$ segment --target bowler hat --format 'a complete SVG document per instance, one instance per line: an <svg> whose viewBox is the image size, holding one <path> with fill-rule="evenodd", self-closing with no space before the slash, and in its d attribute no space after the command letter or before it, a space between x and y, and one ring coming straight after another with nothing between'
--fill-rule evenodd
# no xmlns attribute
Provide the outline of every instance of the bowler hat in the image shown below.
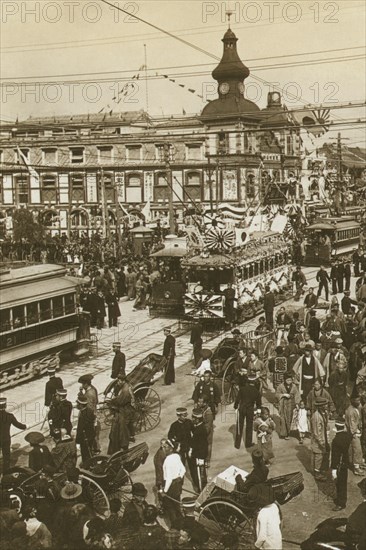
<svg viewBox="0 0 366 550"><path fill-rule="evenodd" d="M79 377L78 382L82 384L85 383L86 383L90 384L92 380L95 377L91 374L86 374Z"/></svg>
<svg viewBox="0 0 366 550"><path fill-rule="evenodd" d="M82 491L82 487L78 484L70 481L67 481L65 485L61 490L60 495L64 500L72 500L77 498L81 495Z"/></svg>
<svg viewBox="0 0 366 550"><path fill-rule="evenodd" d="M313 351L313 348L311 344L307 344L304 346L304 350L307 351Z"/></svg>
<svg viewBox="0 0 366 550"><path fill-rule="evenodd" d="M135 496L146 497L146 496L148 492L144 484L137 482L132 485L132 495Z"/></svg>
<svg viewBox="0 0 366 550"><path fill-rule="evenodd" d="M31 445L34 445L39 444L45 441L45 439L44 435L40 432L38 432L34 431L29 433L25 436L25 440Z"/></svg>

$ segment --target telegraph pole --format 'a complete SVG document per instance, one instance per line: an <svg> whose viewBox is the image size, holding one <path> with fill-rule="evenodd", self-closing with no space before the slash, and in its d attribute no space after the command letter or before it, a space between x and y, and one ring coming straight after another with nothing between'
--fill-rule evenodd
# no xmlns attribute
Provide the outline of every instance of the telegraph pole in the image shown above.
<svg viewBox="0 0 366 550"><path fill-rule="evenodd" d="M335 204L338 213L342 202L343 207L344 205L344 194L342 193L343 181L342 157L342 140L341 133L338 133L337 142L337 180L335 196Z"/></svg>
<svg viewBox="0 0 366 550"><path fill-rule="evenodd" d="M103 167L102 169L101 167L101 179L100 177L101 183L101 187L102 209L103 231L103 236L107 238L109 238L110 234L110 231L109 220L107 202L105 190L104 171Z"/></svg>
<svg viewBox="0 0 366 550"><path fill-rule="evenodd" d="M169 219L170 233L175 235L175 223L173 203L173 183L172 179L171 158L171 144L167 143L164 146L164 157L167 175L167 179L169 190L168 189L169 195Z"/></svg>
<svg viewBox="0 0 366 550"><path fill-rule="evenodd" d="M119 259L119 255L121 242L121 215L119 201L119 190L116 181L114 181L114 199L116 210L116 223L117 245L118 248L117 253L117 259Z"/></svg>

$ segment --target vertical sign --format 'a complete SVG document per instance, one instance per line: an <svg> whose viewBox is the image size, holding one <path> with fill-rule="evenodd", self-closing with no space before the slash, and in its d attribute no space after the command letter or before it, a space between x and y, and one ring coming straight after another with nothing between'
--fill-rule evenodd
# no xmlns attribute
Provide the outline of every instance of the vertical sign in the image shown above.
<svg viewBox="0 0 366 550"><path fill-rule="evenodd" d="M69 174L65 173L66 174L59 174L59 200L60 204L68 204L69 202Z"/></svg>
<svg viewBox="0 0 366 550"><path fill-rule="evenodd" d="M125 189L125 173L123 172L115 172L115 184L117 188L117 194L118 200L121 204L126 202Z"/></svg>
<svg viewBox="0 0 366 550"><path fill-rule="evenodd" d="M223 200L234 201L238 200L238 191L237 174L236 170L223 170L222 175L223 173Z"/></svg>
<svg viewBox="0 0 366 550"><path fill-rule="evenodd" d="M97 184L97 173L87 172L86 179L87 203L97 203L98 201Z"/></svg>
<svg viewBox="0 0 366 550"><path fill-rule="evenodd" d="M153 202L154 198L153 197L153 189L154 177L153 172L144 172L144 202L149 202L147 201Z"/></svg>

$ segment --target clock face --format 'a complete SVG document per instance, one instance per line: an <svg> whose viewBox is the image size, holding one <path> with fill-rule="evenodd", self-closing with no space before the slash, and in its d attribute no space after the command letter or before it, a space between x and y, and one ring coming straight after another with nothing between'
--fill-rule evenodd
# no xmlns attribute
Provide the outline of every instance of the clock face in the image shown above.
<svg viewBox="0 0 366 550"><path fill-rule="evenodd" d="M229 84L224 82L225 83L220 84L219 88L219 92L224 95L228 93L230 89L230 88Z"/></svg>
<svg viewBox="0 0 366 550"><path fill-rule="evenodd" d="M244 84L240 83L238 85L239 92L242 94L244 94L244 90L245 90Z"/></svg>

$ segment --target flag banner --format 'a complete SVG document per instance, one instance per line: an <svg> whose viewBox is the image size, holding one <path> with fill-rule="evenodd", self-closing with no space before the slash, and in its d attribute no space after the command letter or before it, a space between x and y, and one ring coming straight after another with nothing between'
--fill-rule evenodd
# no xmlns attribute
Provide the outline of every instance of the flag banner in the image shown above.
<svg viewBox="0 0 366 550"><path fill-rule="evenodd" d="M40 195L40 177L36 170L31 166L27 158L22 152L18 145L17 149L19 161L21 161L26 167L30 175L30 183L31 199L31 203L39 204L41 202Z"/></svg>
<svg viewBox="0 0 366 550"><path fill-rule="evenodd" d="M237 174L236 170L222 170L223 196L223 200L230 200L234 201L238 200L238 189Z"/></svg>
<svg viewBox="0 0 366 550"><path fill-rule="evenodd" d="M153 172L145 172L144 175L144 199L146 202L153 201L154 199L153 195L154 183L154 176Z"/></svg>

